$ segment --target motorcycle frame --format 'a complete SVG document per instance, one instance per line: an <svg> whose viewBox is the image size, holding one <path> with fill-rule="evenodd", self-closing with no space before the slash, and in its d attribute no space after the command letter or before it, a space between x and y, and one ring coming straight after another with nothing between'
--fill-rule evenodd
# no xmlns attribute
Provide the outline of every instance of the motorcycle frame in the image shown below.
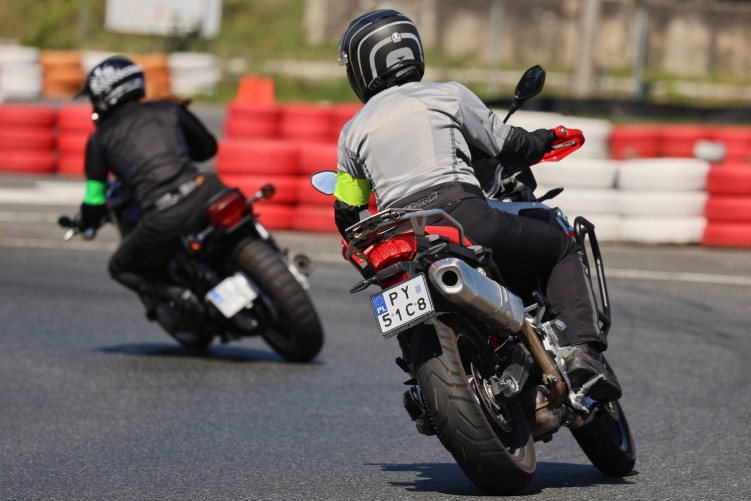
<svg viewBox="0 0 751 501"><path fill-rule="evenodd" d="M349 243L344 256L365 275L370 275L367 279L354 285L349 292L357 292L376 282L382 288L384 282L397 275L406 275L409 279L417 273L424 273L425 268L420 261L431 255L436 255L440 252L459 257L475 265L490 268L491 273L502 283L502 277L492 259L492 254L488 249L478 246L467 247L450 242L445 245L436 245L433 251L429 248L409 261L402 261L378 271L367 269L368 258L362 249L368 247L377 240L385 241L401 233L412 230L416 237L425 237L428 218L441 218L448 222L450 226L457 230L460 242L465 242L463 226L441 209L418 210L406 209L386 209L346 229ZM558 407L566 400L567 392L564 378L559 369L550 358L534 328L528 321L524 321L520 331L508 335L517 335L540 367L543 375L543 383L549 386L551 392L550 399L551 406ZM456 313L463 315L462 311L438 294L433 293L437 311L440 305L451 304L445 313Z"/></svg>

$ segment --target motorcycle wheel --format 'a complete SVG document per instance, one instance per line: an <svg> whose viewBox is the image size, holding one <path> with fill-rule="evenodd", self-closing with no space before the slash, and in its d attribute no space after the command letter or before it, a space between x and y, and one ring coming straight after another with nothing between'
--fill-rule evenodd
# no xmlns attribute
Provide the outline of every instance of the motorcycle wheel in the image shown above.
<svg viewBox="0 0 751 501"><path fill-rule="evenodd" d="M238 268L249 276L271 300L269 305L271 325L265 326L261 335L276 353L293 362L306 362L315 357L321 350L323 343L323 330L317 313L309 297L302 286L292 274L278 252L261 240L249 240L239 248L235 258Z"/></svg>
<svg viewBox="0 0 751 501"><path fill-rule="evenodd" d="M618 400L607 404L598 411L592 422L580 428L571 430L572 434L584 453L596 468L606 475L611 476L624 476L631 472L635 464L636 458L636 451L632 435L625 415Z"/></svg>
<svg viewBox="0 0 751 501"><path fill-rule="evenodd" d="M440 355L424 362L417 371L417 380L438 436L444 446L453 456L461 468L473 483L488 494L503 495L515 493L528 484L534 473L536 465L534 442L519 402L516 398L498 400L493 397L482 376L481 358L488 353L487 344L468 322L458 318L451 326L438 322L436 329L442 351Z"/></svg>

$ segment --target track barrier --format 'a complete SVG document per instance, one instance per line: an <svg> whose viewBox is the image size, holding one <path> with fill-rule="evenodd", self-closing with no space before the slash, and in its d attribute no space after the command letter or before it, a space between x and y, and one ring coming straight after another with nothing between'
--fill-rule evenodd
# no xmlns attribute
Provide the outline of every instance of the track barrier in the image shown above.
<svg viewBox="0 0 751 501"><path fill-rule="evenodd" d="M519 111L513 124L531 130L563 124L591 131L581 155L534 167L538 183L537 196L554 187L565 186L564 192L547 203L562 208L572 219L581 214L595 224L599 241L624 241L653 244L699 244L708 246L751 248L751 126L671 124L613 125L606 121L538 112ZM331 198L315 191L308 182L312 172L337 168L337 140L342 127L361 107L355 103L276 103L273 82L269 77L248 76L242 79L235 99L227 105L214 168L223 181L251 196L264 182L276 185L276 197L258 203L256 213L269 228L330 232L336 232ZM0 102L0 172L28 174L55 174L82 178L85 147L88 136L94 129L88 104L44 105ZM47 65L70 66L72 56L42 52ZM164 58L154 55L142 58L144 66L155 72L167 66ZM209 61L186 59L182 64L199 68ZM710 152L712 158L700 158L704 152Z"/></svg>

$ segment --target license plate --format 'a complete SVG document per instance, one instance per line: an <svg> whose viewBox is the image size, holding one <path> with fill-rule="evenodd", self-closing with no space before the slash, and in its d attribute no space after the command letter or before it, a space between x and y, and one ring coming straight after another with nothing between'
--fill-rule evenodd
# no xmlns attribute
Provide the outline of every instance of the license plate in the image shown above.
<svg viewBox="0 0 751 501"><path fill-rule="evenodd" d="M370 297L371 301L381 334L384 338L388 338L409 327L433 315L435 311L426 283L424 275L419 275Z"/></svg>
<svg viewBox="0 0 751 501"><path fill-rule="evenodd" d="M252 306L254 300L257 298L258 294L243 273L239 272L223 280L206 294L206 299L216 306L225 317L230 318L236 314L244 308Z"/></svg>

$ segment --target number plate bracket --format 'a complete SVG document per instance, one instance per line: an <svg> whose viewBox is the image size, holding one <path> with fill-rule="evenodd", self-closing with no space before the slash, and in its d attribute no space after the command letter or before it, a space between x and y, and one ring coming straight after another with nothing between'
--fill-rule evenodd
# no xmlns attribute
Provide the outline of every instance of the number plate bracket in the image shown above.
<svg viewBox="0 0 751 501"><path fill-rule="evenodd" d="M423 274L419 274L408 280L403 282L370 297L371 303L382 337L387 339L435 315L435 309Z"/></svg>

